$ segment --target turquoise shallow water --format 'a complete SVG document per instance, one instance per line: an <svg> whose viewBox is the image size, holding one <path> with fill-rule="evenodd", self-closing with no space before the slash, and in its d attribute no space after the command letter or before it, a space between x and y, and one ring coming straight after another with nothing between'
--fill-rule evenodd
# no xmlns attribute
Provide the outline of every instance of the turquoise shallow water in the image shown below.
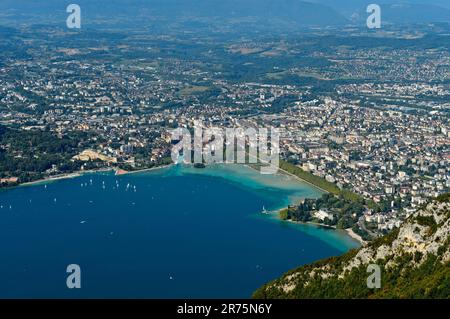
<svg viewBox="0 0 450 319"><path fill-rule="evenodd" d="M266 176L244 166L225 165L201 169L178 166L142 173L118 176L108 173L97 173L50 183L17 188L0 193L0 297L107 298L248 298L254 290L266 282L299 265L344 252L358 244L341 232L280 221L272 216L261 214L263 206L268 210L275 210L306 197L320 196L320 191L284 175ZM82 289L70 290L66 287L66 267L70 264L80 264Z"/></svg>

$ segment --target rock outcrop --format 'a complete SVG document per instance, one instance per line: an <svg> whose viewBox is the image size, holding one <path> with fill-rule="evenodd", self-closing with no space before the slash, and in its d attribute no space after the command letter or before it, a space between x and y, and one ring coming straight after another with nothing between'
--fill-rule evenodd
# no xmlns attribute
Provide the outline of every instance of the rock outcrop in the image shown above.
<svg viewBox="0 0 450 319"><path fill-rule="evenodd" d="M430 203L407 219L400 228L385 236L376 240L365 247L351 251L344 255L323 260L310 265L305 265L262 287L254 293L254 298L430 298L450 298L450 209L449 196L447 195ZM380 267L381 273L381 288L368 288L367 279L371 274L368 270L368 265L376 265Z"/></svg>

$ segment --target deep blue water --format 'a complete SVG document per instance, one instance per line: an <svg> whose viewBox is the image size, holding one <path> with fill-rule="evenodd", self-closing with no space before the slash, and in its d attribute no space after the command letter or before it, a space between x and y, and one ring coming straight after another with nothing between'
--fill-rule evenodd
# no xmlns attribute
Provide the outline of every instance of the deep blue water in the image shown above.
<svg viewBox="0 0 450 319"><path fill-rule="evenodd" d="M0 298L68 298L75 297L98 298L229 298L250 297L253 291L266 282L299 265L344 252L357 245L343 234L330 230L278 221L274 218L260 213L264 205L268 210L277 208L293 196L318 196L318 192L310 187L302 184L294 190L277 188L249 178L257 172L247 172L239 183L239 172L222 171L223 178L207 171L192 174L192 170L174 167L157 171L116 177L110 173L84 175L80 177L0 192L0 256ZM68 289L66 285L66 266L77 263L81 268L81 289Z"/></svg>

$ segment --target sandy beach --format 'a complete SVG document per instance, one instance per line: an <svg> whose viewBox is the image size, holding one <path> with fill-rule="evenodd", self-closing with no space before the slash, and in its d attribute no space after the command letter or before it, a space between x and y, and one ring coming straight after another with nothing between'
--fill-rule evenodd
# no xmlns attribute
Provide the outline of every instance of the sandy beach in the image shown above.
<svg viewBox="0 0 450 319"><path fill-rule="evenodd" d="M30 182L22 183L17 186L29 186L34 185L51 182L54 181L68 179L79 177L85 174L100 172L105 172L113 170L110 168L106 169L92 170L75 172L75 173L64 174L60 175L52 176L42 179Z"/></svg>
<svg viewBox="0 0 450 319"><path fill-rule="evenodd" d="M140 173L157 170L170 167L174 164L167 164L169 165L158 166L150 168L133 171L118 170L116 171L116 175L127 175ZM120 172L120 173L117 172L121 171Z"/></svg>
<svg viewBox="0 0 450 319"><path fill-rule="evenodd" d="M364 240L361 236L357 234L350 228L349 228L345 230L349 236L361 243L362 246L364 246L368 244L368 242Z"/></svg>
<svg viewBox="0 0 450 319"><path fill-rule="evenodd" d="M339 229L336 228L336 226L332 226L320 223L314 222L303 222L295 221L288 219L290 220L283 220L289 222L293 223L306 225L310 225L327 228L339 231L344 231L346 234L348 236L360 243L363 247L364 246L368 244L368 242L362 239L362 237L355 233L351 228L343 230ZM283 210L287 208L282 208L271 212L269 213L280 220L278 213Z"/></svg>
<svg viewBox="0 0 450 319"><path fill-rule="evenodd" d="M106 168L95 170L80 171L78 172L53 176L38 180L30 182L22 183L17 186L29 186L41 184L59 180L69 179L79 177L85 174L101 172L116 171L116 175L125 175L144 172L149 171L166 168L174 164L168 164L170 165L159 166L151 168L134 171L127 171L120 169Z"/></svg>
<svg viewBox="0 0 450 319"><path fill-rule="evenodd" d="M66 179L74 178L78 177L82 175L81 173L73 173L69 174L50 177L42 179L36 181L23 183L18 186L28 186L35 185L48 182Z"/></svg>

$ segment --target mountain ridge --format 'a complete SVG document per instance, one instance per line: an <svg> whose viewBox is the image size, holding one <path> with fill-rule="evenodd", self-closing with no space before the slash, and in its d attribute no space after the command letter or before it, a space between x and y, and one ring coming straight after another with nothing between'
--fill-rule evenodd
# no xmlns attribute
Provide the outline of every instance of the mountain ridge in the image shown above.
<svg viewBox="0 0 450 319"><path fill-rule="evenodd" d="M81 6L83 19L86 23L93 22L100 18L103 24L107 17L114 21L118 16L127 20L132 17L129 22L145 23L146 19L162 19L162 21L170 19L217 19L225 25L234 20L252 18L262 25L272 23L278 25L290 24L301 27L331 27L353 25L364 27L369 13L366 12L367 5L373 2L366 0L339 1L321 0L146 0L77 0L76 3ZM450 4L446 5L444 1L425 2L417 1L385 0L380 3L382 15L382 23L389 24L405 24L450 22ZM45 24L53 18L52 22L59 21L64 21L67 16L66 9L67 4L57 0L47 0L38 2L31 0L1 0L0 5L0 18L6 21L15 19L19 22L28 22L32 17L34 24L37 17Z"/></svg>
<svg viewBox="0 0 450 319"><path fill-rule="evenodd" d="M298 0L193 0L189 1L183 0L151 0L147 1L139 0L101 0L95 1L79 0L75 2L81 7L83 16L90 18L98 16L109 16L113 18L118 15L126 14L135 17L146 13L151 17L177 18L184 17L232 19L250 17L255 17L261 20L274 19L283 20L303 26L318 26L345 25L349 21L331 7L321 4ZM52 0L43 1L38 3L30 0L3 0L0 4L0 11L9 12L22 17L33 15L53 13L62 16L66 16L65 7L60 1Z"/></svg>

